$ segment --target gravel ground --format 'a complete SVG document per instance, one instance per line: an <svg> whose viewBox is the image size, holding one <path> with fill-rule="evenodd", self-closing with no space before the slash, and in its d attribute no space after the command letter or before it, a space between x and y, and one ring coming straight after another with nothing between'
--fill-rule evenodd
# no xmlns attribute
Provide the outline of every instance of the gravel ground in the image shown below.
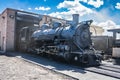
<svg viewBox="0 0 120 80"><path fill-rule="evenodd" d="M25 62L25 61L14 57L10 57L2 55L0 55L0 80L71 80L71 78L66 76L60 75L62 74L57 74L57 73L50 70L47 70L42 67L35 65L31 63Z"/></svg>

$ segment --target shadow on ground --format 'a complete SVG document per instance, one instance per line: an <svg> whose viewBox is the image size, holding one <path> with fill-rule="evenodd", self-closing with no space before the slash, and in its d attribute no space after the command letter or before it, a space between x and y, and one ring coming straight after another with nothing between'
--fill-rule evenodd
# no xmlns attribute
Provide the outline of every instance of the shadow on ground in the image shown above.
<svg viewBox="0 0 120 80"><path fill-rule="evenodd" d="M17 57L26 59L41 65L47 67L47 68L59 71L67 71L76 72L84 74L87 72L83 69L85 68L77 67L77 68L71 65L70 65L56 61L53 61L53 60L42 57L36 54L23 53L19 52L8 52L3 54L7 55L5 56L12 57Z"/></svg>

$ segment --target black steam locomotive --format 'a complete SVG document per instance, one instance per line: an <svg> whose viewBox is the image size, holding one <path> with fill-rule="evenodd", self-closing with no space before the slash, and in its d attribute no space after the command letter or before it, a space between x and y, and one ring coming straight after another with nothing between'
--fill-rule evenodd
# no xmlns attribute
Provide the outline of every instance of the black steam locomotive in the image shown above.
<svg viewBox="0 0 120 80"><path fill-rule="evenodd" d="M63 25L59 22L53 22L52 25L47 24L43 24L40 28L40 29L38 28L35 30L32 29L36 27L29 28L31 27L25 27L21 29L20 34L20 47L23 52L23 50L30 51L34 51L39 54L48 54L55 55L59 56L63 58L67 61L69 61L73 60L77 62L77 63L81 63L87 65L100 65L101 61L101 57L99 53L92 47L91 33L89 29L92 22L92 20L87 20L89 21L84 21L76 24L76 23L72 22L74 23L68 25L68 24Z"/></svg>

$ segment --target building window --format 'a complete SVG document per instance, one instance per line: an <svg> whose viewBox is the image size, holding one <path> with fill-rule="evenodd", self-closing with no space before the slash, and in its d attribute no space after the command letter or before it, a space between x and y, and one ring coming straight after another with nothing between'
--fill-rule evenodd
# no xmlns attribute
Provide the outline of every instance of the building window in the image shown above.
<svg viewBox="0 0 120 80"><path fill-rule="evenodd" d="M5 16L2 16L3 19L5 19Z"/></svg>

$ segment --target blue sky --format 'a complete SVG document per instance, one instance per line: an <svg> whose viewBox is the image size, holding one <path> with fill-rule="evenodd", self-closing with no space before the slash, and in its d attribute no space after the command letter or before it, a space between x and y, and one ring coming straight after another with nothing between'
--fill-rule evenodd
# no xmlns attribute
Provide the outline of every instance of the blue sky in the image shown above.
<svg viewBox="0 0 120 80"><path fill-rule="evenodd" d="M0 13L6 8L10 8L17 9L25 11L27 11L35 13L49 15L55 17L71 20L72 19L71 15L75 13L81 14L80 15L80 21L86 20L93 19L95 24L99 26L103 26L106 30L107 27L108 29L116 27L120 27L120 0L0 0Z"/></svg>

